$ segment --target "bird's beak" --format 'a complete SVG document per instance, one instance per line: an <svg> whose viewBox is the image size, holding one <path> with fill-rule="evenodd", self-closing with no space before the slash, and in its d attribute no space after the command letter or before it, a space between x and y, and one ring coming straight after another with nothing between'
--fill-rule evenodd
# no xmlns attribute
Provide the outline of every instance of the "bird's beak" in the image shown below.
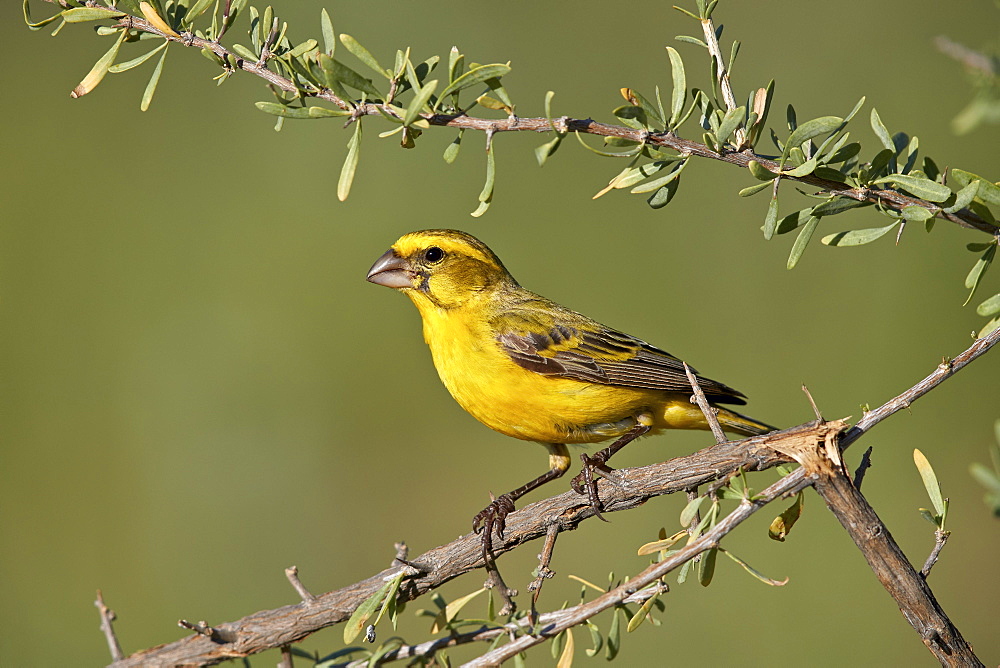
<svg viewBox="0 0 1000 668"><path fill-rule="evenodd" d="M398 256L391 247L372 266L367 276L369 282L396 289L407 288L414 288L415 273L406 259Z"/></svg>

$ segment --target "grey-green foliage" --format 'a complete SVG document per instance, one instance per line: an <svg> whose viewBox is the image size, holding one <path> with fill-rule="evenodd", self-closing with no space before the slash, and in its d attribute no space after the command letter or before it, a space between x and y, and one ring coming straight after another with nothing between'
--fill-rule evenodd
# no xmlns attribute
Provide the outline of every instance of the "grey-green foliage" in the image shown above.
<svg viewBox="0 0 1000 668"><path fill-rule="evenodd" d="M599 156L629 161L596 196L620 189L647 196L649 207L662 208L675 198L692 153L666 148L660 140L679 135L683 127L702 140L702 148L725 158L741 154L752 156L747 165L752 177L763 182L741 189L740 196L770 192L762 226L765 239L797 231L786 265L796 267L824 219L866 206L890 220L874 227L829 232L820 238L824 245L842 247L865 245L891 235L898 242L907 226L919 225L930 233L939 217L972 218L988 237L966 245L977 256L964 282L971 302L991 266L1000 237L992 207L1000 205L1000 187L988 179L961 169L941 170L930 156L919 157L919 140L901 132L891 133L875 108L868 115L875 146L867 149L846 129L865 104L863 97L846 116L825 115L799 123L793 105L787 105L785 133L768 132L778 154L768 156L759 150L774 93L774 81L750 89L744 105L726 105L719 87L729 83L715 77L703 88L689 87L686 67L679 51L668 46L665 70L669 67L669 93L655 87L651 96L626 87L621 92L626 103L611 111L628 136L604 136L600 148L579 142ZM141 110L148 109L160 77L171 40L186 44L197 38L205 56L223 70L216 78L222 83L245 63L269 70L288 82L284 88L272 85L273 99L256 103L260 110L278 117L276 129L286 120L344 117L355 126L336 191L341 201L347 197L360 163L362 118L373 114L396 127L378 137L399 136L402 148L414 148L423 131L457 117L470 118L477 106L487 118L491 114L515 118L515 104L502 83L510 64L466 62L466 56L454 47L446 57L413 58L410 49L397 50L389 68L350 34L336 34L329 13L323 9L320 18L320 39L292 40L288 27L269 6L262 11L245 0L172 0L147 4L129 0L103 7L69 6L41 21L31 19L29 0L24 0L25 20L34 31L59 20L56 33L67 23L110 22L96 31L117 40L74 91L74 96L90 93L106 75L132 71L161 53L141 97ZM565 117L552 116L552 91L544 100L545 120L555 136L534 151L540 166L554 155L568 131ZM782 181L809 182L814 203L782 216L779 197ZM486 181L472 215L484 215L493 200L496 176L496 148L493 133L487 130ZM983 335L1000 326L1000 293L978 304L977 313L990 319L979 334ZM682 36L677 40L721 54L721 30L705 31L706 39ZM247 43L234 42L226 49L215 47L242 16L248 21ZM142 17L169 39L147 32L126 29L116 21L126 13ZM155 41L154 47L123 62L116 62L123 42ZM718 3L696 0L696 12L680 11L700 21L710 21ZM458 155L463 129L443 155L450 164ZM995 69L986 69L989 81L980 86L988 97L996 86ZM735 41L731 46L727 69L732 69L739 49ZM710 56L713 74L723 66Z"/></svg>

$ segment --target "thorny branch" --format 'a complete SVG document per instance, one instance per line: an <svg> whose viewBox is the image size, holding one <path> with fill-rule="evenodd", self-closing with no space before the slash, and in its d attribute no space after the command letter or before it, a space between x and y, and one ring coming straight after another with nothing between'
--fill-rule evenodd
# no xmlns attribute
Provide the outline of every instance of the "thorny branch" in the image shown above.
<svg viewBox="0 0 1000 668"><path fill-rule="evenodd" d="M297 604L258 612L236 621L210 627L231 637L232 642L218 642L199 634L145 650L112 664L116 668L149 665L211 665L230 658L239 658L298 641L321 629L347 620L355 608L401 568L396 565L363 581ZM763 470L789 460L773 448L787 449L788 444L831 430L836 423L815 422L772 434L719 444L696 453L651 466L620 470L625 484L615 485L599 482L606 512L635 508L654 496L686 491L699 485L723 479L739 471ZM572 530L594 513L585 498L570 491L529 505L509 516L506 539L493 545L497 555L513 550L523 543L547 536L553 523L557 523L560 531ZM412 576L402 584L401 599L412 600L471 570L482 567L480 542L476 534L468 534L449 544L428 551L403 566ZM1000 340L1000 329L974 342L972 346L950 362L942 362L931 374L903 393L868 413L853 427L839 434L839 448L844 449L881 421L909 405L985 353ZM813 482L802 467L781 479L753 501L746 501L711 531L683 549L688 560L706 549L759 508L764 499L793 495ZM636 577L627 584L631 591L619 588L589 603L564 611L571 616L558 622L563 629L584 620L603 609L614 605L644 586ZM654 567L668 570L682 561L659 562L639 575L649 577ZM644 581L651 582L661 576L654 575ZM438 641L431 641L419 647L429 647ZM542 622L553 618L541 615Z"/></svg>
<svg viewBox="0 0 1000 668"><path fill-rule="evenodd" d="M344 110L352 110L352 121L364 116L393 115L384 103L357 103L343 99L326 87L305 90L292 81L268 69L266 62L248 61L216 41L200 38L189 32L177 33L163 31L142 18L126 14L117 24L121 28L153 34L184 46L210 50L227 63L234 63L236 69L248 72L263 79L276 89L305 97L325 100ZM733 151L724 149L718 152L701 143L684 139L670 132L656 133L584 119L561 117L556 124L562 132L573 132L606 137L614 137L674 150L682 154L712 159L746 168L752 160L776 174L781 170L778 162L749 150ZM799 181L832 196L843 196L859 201L871 201L889 209L900 211L907 206L917 206L929 210L936 216L963 227L982 231L1000 237L1000 228L967 208L948 214L939 205L890 189L856 188L811 174L800 177L782 175L783 179ZM431 125L483 131L489 137L498 132L530 132L543 133L553 131L553 123L547 118L521 118L513 116L503 119L476 118L462 114L420 114ZM108 7L95 0L87 0L84 5L90 7ZM44 0L58 5L60 0ZM709 20L706 31L712 28Z"/></svg>

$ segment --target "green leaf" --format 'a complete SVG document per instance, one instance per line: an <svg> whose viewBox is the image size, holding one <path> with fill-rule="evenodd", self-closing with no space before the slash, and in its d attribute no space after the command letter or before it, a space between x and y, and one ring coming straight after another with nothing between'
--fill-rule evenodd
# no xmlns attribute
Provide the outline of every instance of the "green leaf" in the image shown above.
<svg viewBox="0 0 1000 668"><path fill-rule="evenodd" d="M876 228L869 228L840 232L826 236L821 240L822 244L841 247L863 245L874 241L883 236L893 229L898 223L894 222L884 227Z"/></svg>
<svg viewBox="0 0 1000 668"><path fill-rule="evenodd" d="M984 301L979 305L977 307L976 311L978 315L988 317L1000 313L1000 292Z"/></svg>
<svg viewBox="0 0 1000 668"><path fill-rule="evenodd" d="M252 50L238 43L235 43L229 48L238 56L243 60L249 62L255 62L259 59L259 55Z"/></svg>
<svg viewBox="0 0 1000 668"><path fill-rule="evenodd" d="M196 19L197 19L206 12L209 7L213 4L214 0L196 0L182 19L182 25L186 27L190 27Z"/></svg>
<svg viewBox="0 0 1000 668"><path fill-rule="evenodd" d="M861 201L846 197L835 197L818 205L811 210L812 215L819 216L826 216L835 215L847 210L871 205L870 201Z"/></svg>
<svg viewBox="0 0 1000 668"><path fill-rule="evenodd" d="M327 80L327 85L332 87L334 82L341 83L357 90L381 98L381 92L375 87L370 79L364 77L346 65L322 52L319 56L320 65Z"/></svg>
<svg viewBox="0 0 1000 668"><path fill-rule="evenodd" d="M453 619L458 615L462 608L479 595L486 591L486 587L449 602L445 608L440 611L433 624L431 630L431 634L436 634L448 627ZM400 580L403 574L400 573Z"/></svg>
<svg viewBox="0 0 1000 668"><path fill-rule="evenodd" d="M979 182L974 181L967 184L956 193L955 202L950 206L944 207L943 211L947 213L954 213L970 205L978 190Z"/></svg>
<svg viewBox="0 0 1000 668"><path fill-rule="evenodd" d="M140 110L144 112L149 108L160 78L167 53L166 45L170 42L165 42L163 46L163 52L158 61L143 93L140 104Z"/></svg>
<svg viewBox="0 0 1000 668"><path fill-rule="evenodd" d="M471 86L484 83L489 79L501 77L509 73L511 69L508 65L502 64L491 64L489 65L482 65L471 69L449 84L441 93L439 99L442 99L453 93L456 93Z"/></svg>
<svg viewBox="0 0 1000 668"><path fill-rule="evenodd" d="M707 44L702 40L698 38L690 36L684 35L676 35L674 39L680 42L695 44L702 47L706 49L708 48Z"/></svg>
<svg viewBox="0 0 1000 668"><path fill-rule="evenodd" d="M815 156L793 169L783 171L782 174L792 177L802 177L812 173L817 168L817 157Z"/></svg>
<svg viewBox="0 0 1000 668"><path fill-rule="evenodd" d="M771 199L770 199L764 222L763 231L765 240L770 240L774 235L776 227L778 211L778 203L777 190L775 189ZM778 180L776 178L773 183L777 184Z"/></svg>
<svg viewBox="0 0 1000 668"><path fill-rule="evenodd" d="M22 9L25 23L30 30L36 31L54 21L62 19L63 23L65 23L61 12L40 21L35 22L32 20L29 3L29 0L23 0Z"/></svg>
<svg viewBox="0 0 1000 668"><path fill-rule="evenodd" d="M676 129L685 103L687 91L685 68L681 56L674 48L667 46L666 48L670 62L672 78L671 112L668 124L668 128L672 130Z"/></svg>
<svg viewBox="0 0 1000 668"><path fill-rule="evenodd" d="M785 234L801 227L807 223L812 216L811 208L806 208L787 215L780 219L776 225L775 234Z"/></svg>
<svg viewBox="0 0 1000 668"><path fill-rule="evenodd" d="M777 175L769 170L756 160L750 160L747 165L749 171L754 178L763 181L772 182Z"/></svg>
<svg viewBox="0 0 1000 668"><path fill-rule="evenodd" d="M782 154L780 162L783 166L788 154L792 147L798 147L816 137L820 135L835 131L843 124L843 119L835 116L826 116L809 120L797 126L785 143L785 148Z"/></svg>
<svg viewBox="0 0 1000 668"><path fill-rule="evenodd" d="M725 143L740 126L743 123L746 111L746 107L742 106L730 110L726 113L720 125L717 137L720 143Z"/></svg>
<svg viewBox="0 0 1000 668"><path fill-rule="evenodd" d="M444 152L443 157L446 163L451 164L455 161L459 153L464 132L464 129L460 129L456 137L446 148Z"/></svg>
<svg viewBox="0 0 1000 668"><path fill-rule="evenodd" d="M154 55L165 48L170 42L165 40L162 44L150 51L132 60L116 64L111 66L108 71L113 74L120 73L132 69L144 63Z"/></svg>
<svg viewBox="0 0 1000 668"><path fill-rule="evenodd" d="M706 498L705 496L700 496L693 499L687 503L680 516L680 525L687 528L693 521Z"/></svg>
<svg viewBox="0 0 1000 668"><path fill-rule="evenodd" d="M720 548L713 548L703 553L701 560L698 564L699 570L699 581L702 586L706 587L710 585L714 577L717 554Z"/></svg>
<svg viewBox="0 0 1000 668"><path fill-rule="evenodd" d="M995 205L1000 204L1000 187L984 178L967 171L953 168L950 172L951 177L957 182L962 185L967 185L978 179L979 184L977 196L986 203Z"/></svg>
<svg viewBox="0 0 1000 668"><path fill-rule="evenodd" d="M315 119L320 118L349 116L352 112L346 110L334 109L319 106L297 107L291 107L283 104L271 102L258 102L254 104L258 109L266 113L277 116L286 118L303 119Z"/></svg>
<svg viewBox="0 0 1000 668"><path fill-rule="evenodd" d="M127 35L127 31L123 30L114 44L97 62L85 77L73 90L70 95L74 98L78 98L92 91L104 78L117 55L121 45Z"/></svg>
<svg viewBox="0 0 1000 668"><path fill-rule="evenodd" d="M359 159L359 153L362 134L362 122L359 120L355 122L355 131L348 143L348 152L338 180L337 196L340 201L345 201L349 194L355 175ZM345 640L345 642L350 642L350 640Z"/></svg>
<svg viewBox="0 0 1000 668"><path fill-rule="evenodd" d="M392 586L394 579L386 582L373 594L359 605L347 622L344 629L344 640L345 644L350 644L360 633L368 619L379 607L382 603L387 593Z"/></svg>
<svg viewBox="0 0 1000 668"><path fill-rule="evenodd" d="M658 209L667 205L677 193L679 186L680 178L671 181L652 194L647 200L647 204L653 209Z"/></svg>
<svg viewBox="0 0 1000 668"><path fill-rule="evenodd" d="M634 187L629 191L633 194L642 194L659 189L674 181L680 177L687 164L688 160L683 160L671 168L669 174L665 176Z"/></svg>
<svg viewBox="0 0 1000 668"><path fill-rule="evenodd" d="M438 82L437 80L432 80L415 93L414 98L408 106L403 121L404 126L408 126L418 119L423 108L436 89Z"/></svg>
<svg viewBox="0 0 1000 668"><path fill-rule="evenodd" d="M887 183L891 183L904 189L914 196L933 202L944 202L953 194L949 187L921 177L899 174L891 174L872 182L877 185Z"/></svg>
<svg viewBox="0 0 1000 668"><path fill-rule="evenodd" d="M591 640L593 647L585 650L586 654L591 657L595 656L601 649L604 641L599 629L596 624L588 620L585 624L591 635Z"/></svg>
<svg viewBox="0 0 1000 668"><path fill-rule="evenodd" d="M934 217L934 213L924 207L917 205L909 205L900 210L900 213L904 219L914 222L923 222Z"/></svg>
<svg viewBox="0 0 1000 668"><path fill-rule="evenodd" d="M790 270L796 266L807 245L811 239L820 220L818 216L811 216L801 231L799 232L793 245L786 263L786 268Z"/></svg>
<svg viewBox="0 0 1000 668"><path fill-rule="evenodd" d="M69 23L79 23L100 20L115 19L124 16L122 12L114 10L102 8L77 7L63 11L61 15L63 20Z"/></svg>
<svg viewBox="0 0 1000 668"><path fill-rule="evenodd" d="M618 607L612 609L612 620L607 637L605 657L608 661L612 661L616 657L619 652L621 645L620 613Z"/></svg>
<svg viewBox="0 0 1000 668"><path fill-rule="evenodd" d="M294 47L285 54L282 54L294 58L298 58L311 51L317 48L318 42L314 39L309 39Z"/></svg>
<svg viewBox="0 0 1000 668"><path fill-rule="evenodd" d="M336 48L336 35L334 31L331 18L327 10L324 7L321 11L321 31L324 44L324 50L328 55L333 56Z"/></svg>
<svg viewBox="0 0 1000 668"><path fill-rule="evenodd" d="M965 280L965 287L970 289L970 293L963 306L967 305L971 300L977 289L983 276L993 260L996 253L997 247L996 243L991 243L970 271Z"/></svg>
<svg viewBox="0 0 1000 668"><path fill-rule="evenodd" d="M373 55L354 38L347 34L340 34L340 41L348 50L353 55L370 69L387 78L391 78L391 73L384 69L380 65Z"/></svg>
<svg viewBox="0 0 1000 668"><path fill-rule="evenodd" d="M919 449L914 449L913 454L914 462L919 472L929 497L938 516L943 517L946 512L946 505L941 493L941 489L934 471L929 462Z"/></svg>
<svg viewBox="0 0 1000 668"><path fill-rule="evenodd" d="M495 159L492 143L487 150L487 162L486 181L479 197L480 204L476 210L471 214L474 217L481 217L488 209L493 199L495 180Z"/></svg>
<svg viewBox="0 0 1000 668"><path fill-rule="evenodd" d="M738 192L740 197L749 197L770 187L772 187L772 182L764 182L743 189Z"/></svg>
<svg viewBox="0 0 1000 668"><path fill-rule="evenodd" d="M645 620L649 614L651 609L655 604L658 597L659 596L655 595L646 599L638 611L632 617L627 624L626 631L630 633L636 630Z"/></svg>
<svg viewBox="0 0 1000 668"><path fill-rule="evenodd" d="M783 586L789 582L788 578L782 581L774 580L765 576L755 569L750 566L750 565L727 550L720 548L727 556L742 567L749 573L762 582L772 586Z"/></svg>
<svg viewBox="0 0 1000 668"><path fill-rule="evenodd" d="M871 127L884 148L895 154L895 145L890 134L882 122L876 109L873 108L870 115L870 119Z"/></svg>

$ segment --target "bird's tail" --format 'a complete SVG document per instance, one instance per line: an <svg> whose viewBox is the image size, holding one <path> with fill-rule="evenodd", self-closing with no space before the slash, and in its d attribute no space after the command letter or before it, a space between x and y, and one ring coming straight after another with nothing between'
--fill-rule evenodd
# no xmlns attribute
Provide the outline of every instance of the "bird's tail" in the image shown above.
<svg viewBox="0 0 1000 668"><path fill-rule="evenodd" d="M760 435L779 430L777 428L726 408L719 408L718 415L719 421L724 430L746 436Z"/></svg>

